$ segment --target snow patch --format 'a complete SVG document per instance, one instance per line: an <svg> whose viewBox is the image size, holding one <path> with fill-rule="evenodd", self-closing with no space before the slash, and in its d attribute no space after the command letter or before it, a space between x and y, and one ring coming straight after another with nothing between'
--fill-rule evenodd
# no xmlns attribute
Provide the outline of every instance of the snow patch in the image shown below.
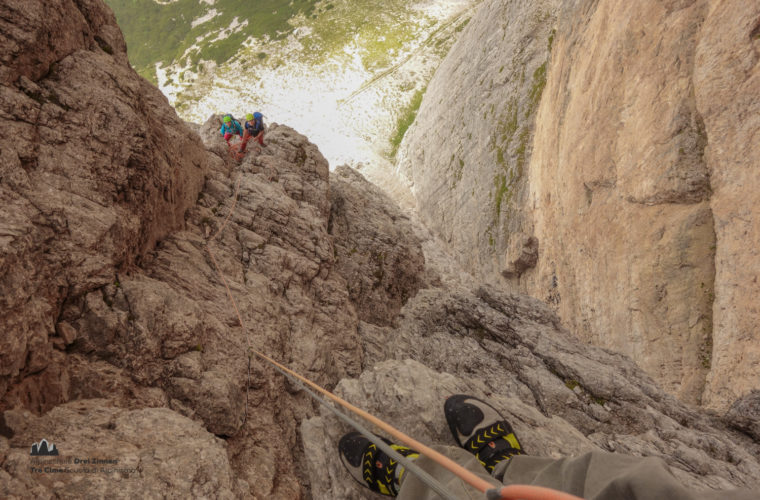
<svg viewBox="0 0 760 500"><path fill-rule="evenodd" d="M210 9L206 14L202 16L197 18L191 22L191 27L193 28L210 20L220 14L216 9Z"/></svg>
<svg viewBox="0 0 760 500"><path fill-rule="evenodd" d="M156 63L155 67L157 82L158 80L159 87L165 95L175 95L182 90L182 86L177 81L173 79L170 81L168 76L169 70L174 70L173 67L162 68L161 63Z"/></svg>
<svg viewBox="0 0 760 500"><path fill-rule="evenodd" d="M219 41L227 38L234 33L240 31L248 25L248 21L247 19L242 22L240 22L238 17L235 17L227 28L222 29L216 37L209 42Z"/></svg>

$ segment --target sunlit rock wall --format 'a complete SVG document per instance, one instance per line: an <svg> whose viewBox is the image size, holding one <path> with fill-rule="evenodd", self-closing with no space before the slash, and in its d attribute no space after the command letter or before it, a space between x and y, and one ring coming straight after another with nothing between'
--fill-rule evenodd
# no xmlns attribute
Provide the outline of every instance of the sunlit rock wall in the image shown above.
<svg viewBox="0 0 760 500"><path fill-rule="evenodd" d="M609 1L519 2L487 0L428 87L417 121L406 136L398 171L412 187L422 218L449 243L463 265L480 276L551 302L569 328L588 341L629 354L671 392L686 401L722 408L760 383L760 354L757 347L760 316L758 189L758 70L760 7L749 2L692 1L638 2Z"/></svg>

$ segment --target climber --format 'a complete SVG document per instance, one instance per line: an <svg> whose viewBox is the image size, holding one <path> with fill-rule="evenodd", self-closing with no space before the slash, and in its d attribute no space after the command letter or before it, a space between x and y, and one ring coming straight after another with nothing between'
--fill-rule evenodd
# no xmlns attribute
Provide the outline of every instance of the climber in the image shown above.
<svg viewBox="0 0 760 500"><path fill-rule="evenodd" d="M243 130L241 126L238 121L233 118L231 114L226 114L223 118L223 123L220 130L220 134L224 137L224 139L230 147L230 140L234 134L237 134L242 140L243 136Z"/></svg>
<svg viewBox="0 0 760 500"><path fill-rule="evenodd" d="M472 396L455 395L448 398L444 405L444 413L451 432L459 447L437 446L433 448L498 488L516 484L540 486L558 491L541 493L543 499L561 498L562 492L591 500L633 500L656 499L683 500L710 499L747 500L758 498L748 490L690 492L678 482L661 459L652 457L635 457L622 454L592 451L579 456L557 459L528 456L509 423L489 404ZM371 490L387 496L396 496L401 500L421 500L439 498L433 490L413 473L407 474L403 465L393 460L360 433L352 431L341 438L338 445L341 461L353 478ZM457 498L484 498L483 494L434 461L405 446L393 444L382 439L402 456L408 458L438 481ZM520 498L537 498L521 493Z"/></svg>
<svg viewBox="0 0 760 500"><path fill-rule="evenodd" d="M241 152L245 152L248 141L253 137L262 147L266 147L263 141L264 135L264 130L263 115L259 112L254 112L256 113L246 115L245 132L240 150ZM257 151L261 151L260 147L257 146Z"/></svg>

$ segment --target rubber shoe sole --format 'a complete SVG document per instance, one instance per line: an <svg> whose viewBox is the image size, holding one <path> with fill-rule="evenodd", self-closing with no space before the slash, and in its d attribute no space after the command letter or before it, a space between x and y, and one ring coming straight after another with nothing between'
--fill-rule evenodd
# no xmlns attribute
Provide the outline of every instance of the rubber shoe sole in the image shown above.
<svg viewBox="0 0 760 500"><path fill-rule="evenodd" d="M493 472L495 465L514 456L525 453L511 426L497 410L484 401L469 395L453 395L447 399L444 405L444 411L447 422L454 438L458 445L474 455L489 472Z"/></svg>
<svg viewBox="0 0 760 500"><path fill-rule="evenodd" d="M405 471L401 468L397 477L396 471L398 463L381 450L373 443L361 434L357 432L351 432L341 438L338 445L341 461L348 472L356 481L373 491L388 496L396 497ZM417 457L418 453L410 448L394 444L387 440L380 438L403 456L413 459Z"/></svg>

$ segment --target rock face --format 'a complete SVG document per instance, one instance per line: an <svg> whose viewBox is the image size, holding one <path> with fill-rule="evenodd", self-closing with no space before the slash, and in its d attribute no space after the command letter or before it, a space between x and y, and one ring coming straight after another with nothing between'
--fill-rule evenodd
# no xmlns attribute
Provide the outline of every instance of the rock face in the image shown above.
<svg viewBox="0 0 760 500"><path fill-rule="evenodd" d="M691 409L660 389L642 370L624 356L580 343L559 325L559 319L546 305L527 297L501 293L487 286L474 291L433 289L422 290L403 309L396 328L365 325L359 327L366 359L387 360L367 368L358 379L342 380L336 390L340 395L426 443L454 444L441 410L446 396L457 393L469 393L493 402L513 425L530 455L559 457L599 448L620 453L663 457L681 482L696 489L742 486L752 489L760 488L760 449L751 436L731 431L726 422ZM301 430L315 498L371 498L333 457L338 439L349 429L325 410L323 416L304 421Z"/></svg>
<svg viewBox="0 0 760 500"><path fill-rule="evenodd" d="M703 152L710 138L694 97L694 53L705 8L699 1L657 6L611 2L597 5L587 11L573 10L572 23L561 14L544 95L538 114L529 179L536 235L541 245L539 260L529 288L534 296L553 301L564 321L586 339L630 355L670 392L691 403L700 403L712 352L715 249L715 228L710 206L710 169ZM569 91L582 85L584 92Z"/></svg>
<svg viewBox="0 0 760 500"><path fill-rule="evenodd" d="M300 456L296 424L313 413L313 403L259 362L249 363L248 348L260 349L327 387L360 372L361 356L353 298L359 306L370 294L379 294L388 308L381 316L386 323L423 282L414 273L423 267L419 244L411 240L389 244L406 233L398 210L383 211L400 222L370 233L368 222L336 222L337 240L359 244L360 256L382 249L389 256L381 289L350 296L345 277L335 268L336 249L328 229L332 205L327 161L307 139L286 127L270 126L263 154L250 154L240 167L234 165L218 132L218 116L193 133L176 115L158 91L134 73L127 63L124 43L110 11L99 1L5 2L0 9L2 45L0 139L1 257L0 348L0 453L2 497L107 496L116 492L130 496L289 498L301 496L308 481L297 465ZM58 445L63 457L107 451L139 469L138 474L81 476L72 473L62 481L29 472L28 447L45 437ZM351 179L339 190L345 206L358 203L359 180ZM247 326L242 329L213 262L217 262ZM339 229L365 227L360 243ZM347 256L344 269L362 268ZM98 424L75 432L84 420ZM375 200L367 206L376 211L383 200ZM197 466L207 460L215 462L214 468ZM197 457L183 453L181 446L188 446Z"/></svg>
<svg viewBox="0 0 760 500"><path fill-rule="evenodd" d="M402 305L424 285L425 260L422 248L408 219L389 198L376 187L365 180L361 174L348 167L340 167L331 174L330 193L332 204L329 226L329 230L335 241L336 259L336 269L346 279L351 299L354 303L361 320L381 325L389 325L397 315Z"/></svg>
<svg viewBox="0 0 760 500"><path fill-rule="evenodd" d="M739 399L732 405L726 416L734 427L745 432L757 440L760 440L760 391L754 391Z"/></svg>
<svg viewBox="0 0 760 500"><path fill-rule="evenodd" d="M98 399L81 412L94 417L112 407L133 410L161 407L168 425L155 430L171 434L173 427L188 427L181 414L203 424L196 436L212 440L212 434L228 437L226 452L235 478L207 481L186 468L176 471L203 482L203 488L177 487L191 496L205 495L205 487L235 492L234 496L289 497L300 494L302 480L293 469L297 439L294 426L313 406L257 363L248 369L247 346L263 349L328 387L347 375L357 375L361 360L356 338L357 319L343 277L333 270L334 248L327 230L330 208L327 162L305 138L286 128L271 127L268 150L230 178L232 165L214 119L201 131L212 152L180 121L163 96L129 68L124 43L111 12L99 1L5 2L0 9L2 45L0 139L1 256L0 373L0 412L19 406L39 415L65 402ZM30 435L3 432L0 462L16 483L8 495L17 494L19 483L48 496L59 487L11 466L18 446L28 453ZM248 330L242 331L206 247L211 248L238 302ZM237 209L217 242L207 243L213 231L221 228L223 211L231 207L233 187L239 183ZM60 439L52 419L44 418L35 430ZM83 489L97 496L100 486L93 483ZM151 483L145 470L131 487L138 488L140 479ZM273 444L271 432L281 437Z"/></svg>
<svg viewBox="0 0 760 500"><path fill-rule="evenodd" d="M533 122L546 79L546 72L559 0L516 2L505 0L488 0L483 2L429 83L417 116L405 135L398 154L398 174L409 183L416 200L420 219L454 249L462 266L482 280L498 281L499 274L520 258L520 250L508 254L515 246L516 234L523 232L530 238L530 225L526 231L526 185L527 169L532 150ZM520 275L510 268L515 277Z"/></svg>
<svg viewBox="0 0 760 500"><path fill-rule="evenodd" d="M694 78L697 107L704 120L708 143L705 149L705 160L711 173L710 182L712 193L710 204L716 234L715 271L711 367L704 396L704 404L722 409L732 401L760 384L760 245L760 170L758 166L758 136L760 126L760 4L734 0L729 2L710 2L696 48Z"/></svg>
<svg viewBox="0 0 760 500"><path fill-rule="evenodd" d="M685 1L651 4L623 2L517 2L486 0L428 87L416 121L405 137L399 169L412 185L422 219L451 246L459 261L472 273L550 302L568 326L586 340L628 354L669 391L686 401L725 410L732 401L759 385L760 363L758 350L760 285L758 171L754 167L760 75L757 19L760 7L746 2ZM539 249L535 257L531 237Z"/></svg>
<svg viewBox="0 0 760 500"><path fill-rule="evenodd" d="M140 261L162 236L184 225L184 212L193 204L202 185L207 154L169 106L163 96L129 67L123 39L111 11L100 2L80 1L76 2L8 1L0 5L0 254L0 328L4 333L0 342L0 400L13 383L24 378L31 405L38 412L62 401L62 385L68 383L51 367L62 356L52 348L70 344L77 333L60 317L68 299L114 282L116 273Z"/></svg>
<svg viewBox="0 0 760 500"><path fill-rule="evenodd" d="M268 147L261 155L249 156L231 176L231 162L218 131L219 117L214 117L199 131L213 151L223 151L223 156L208 161L206 182L195 205L187 212L185 227L166 236L140 260L140 266L109 276L108 283L66 296L59 321L65 339L59 352L39 374L23 377L11 386L3 401L4 409L19 405L36 412L73 399L107 401L88 403L87 412L98 414L111 406L135 409L160 406L176 420L182 415L201 423L208 439L213 434L226 437L226 450L235 480L218 484L199 478L201 494L207 488L227 488L238 497L287 498L300 495L305 478L295 470L297 441L294 424L313 412L311 403L258 361L248 364L248 348L264 351L324 386L332 386L342 377L359 374L361 355L356 332L358 322L344 278L333 269L335 250L327 228L331 210L327 162L304 137L285 127L272 125L267 133ZM232 292L246 328L242 330L224 284L215 270L215 260ZM51 420L44 420L34 431L56 436ZM38 477L21 477L14 467L6 472L24 484L42 480ZM9 457L29 436L11 437ZM57 381L40 394L37 386L53 378ZM94 484L79 486L94 494L99 491ZM171 433L171 428L158 426L156 432ZM147 492L151 483L144 472L135 477L148 480ZM211 237L224 227L216 240Z"/></svg>

